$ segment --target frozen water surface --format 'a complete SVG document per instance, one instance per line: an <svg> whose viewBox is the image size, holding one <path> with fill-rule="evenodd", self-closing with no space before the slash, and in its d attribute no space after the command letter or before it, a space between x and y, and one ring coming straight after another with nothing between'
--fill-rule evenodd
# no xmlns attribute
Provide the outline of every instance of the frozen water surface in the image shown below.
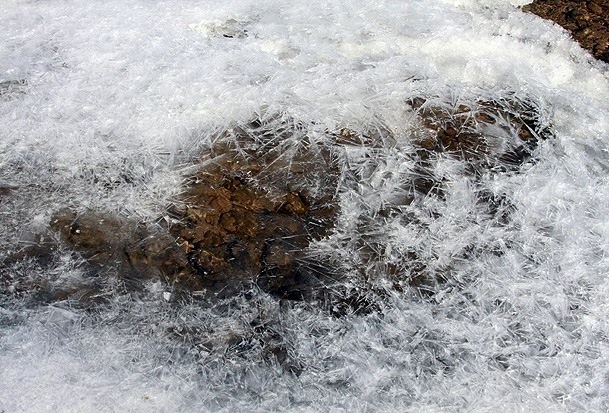
<svg viewBox="0 0 609 413"><path fill-rule="evenodd" d="M0 20L0 183L2 190L0 233L4 250L46 225L52 213L63 206L102 209L150 220L158 219L169 198L179 190L182 167L220 130L262 116L280 115L299 123L320 140L328 130L385 131L395 138L378 148L356 147L344 153L341 174L354 167L356 184L343 186L339 195L341 214L337 231L314 248L344 261L344 271L378 273L376 289L384 289L382 269L353 259L359 237L371 237L387 261L414 251L429 270L447 278L431 296L422 296L413 288L387 289L374 312L333 317L313 303L283 302L254 291L213 306L167 303L164 286L152 283L139 293L115 291L106 305L88 312L63 301L37 305L3 294L0 316L0 412L398 411L419 412L563 411L602 412L609 410L609 221L609 84L607 66L593 60L561 28L517 9L527 1L456 0L452 1L166 1L4 0ZM488 170L473 177L459 160L444 156L428 167L444 186L444 197L427 196L401 206L395 197L414 168L411 138L421 126L406 101L419 97L444 107L513 99L534 106L539 123L551 129L556 137L540 142L531 161L515 171ZM502 224L479 204L480 194L489 192L506 201L511 217ZM82 276L77 262L67 256L44 276L69 282ZM388 204L425 225L379 214ZM12 270L17 278L37 269L20 266ZM358 286L357 276L344 280Z"/></svg>

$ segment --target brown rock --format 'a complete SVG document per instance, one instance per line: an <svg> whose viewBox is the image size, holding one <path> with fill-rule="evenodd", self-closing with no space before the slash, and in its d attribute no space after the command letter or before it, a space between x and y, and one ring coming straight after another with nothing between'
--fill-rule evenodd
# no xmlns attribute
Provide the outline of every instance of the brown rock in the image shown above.
<svg viewBox="0 0 609 413"><path fill-rule="evenodd" d="M426 130L417 143L421 148L420 155L423 160L428 160L431 154L445 153L453 157L461 159L472 165L473 170L495 168L515 170L529 160L540 139L545 139L553 135L549 128L540 124L536 116L536 111L529 103L513 99L509 99L499 102L481 100L471 107L464 105L451 109L431 105L427 100L420 98L411 99L408 103L419 115L423 126ZM424 184L419 184L426 192L434 187L434 183L426 180ZM494 127L489 129L489 124ZM424 164L421 169L426 169Z"/></svg>
<svg viewBox="0 0 609 413"><path fill-rule="evenodd" d="M326 193L312 198L304 186L309 175L332 179L332 165L315 152L294 154L280 148L266 146L266 151L258 152L254 149L266 137L262 122L255 126L263 130L246 132L236 128L236 135L227 135L226 139L236 140L239 144L252 148L244 160L241 153L232 149L230 144L217 144L212 151L212 158L203 162L203 166L189 182L184 193L175 201L179 206L171 211L178 223L169 229L182 245L188 245L187 256L193 270L206 286L212 284L204 280L214 280L215 284L238 282L255 282L266 291L286 297L302 297L305 289L318 288L312 277L302 277L304 253L310 242L324 231L309 231L309 227L332 228L337 209ZM299 277L308 281L293 281Z"/></svg>

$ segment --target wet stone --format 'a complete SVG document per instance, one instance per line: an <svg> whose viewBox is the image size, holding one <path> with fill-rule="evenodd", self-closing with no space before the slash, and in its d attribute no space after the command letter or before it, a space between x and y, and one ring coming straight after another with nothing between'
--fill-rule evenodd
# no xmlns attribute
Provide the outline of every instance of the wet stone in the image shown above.
<svg viewBox="0 0 609 413"><path fill-rule="evenodd" d="M12 263L27 258L44 260L59 248L71 248L83 259L85 272L94 278L118 276L128 288L139 288L144 280L160 280L175 292L195 292L218 298L229 297L249 286L256 285L263 290L278 297L299 300L316 298L326 270L323 263L312 262L306 251L310 243L332 232L338 207L332 196L336 188L335 171L329 151L303 148L291 153L284 147L270 147L265 140L265 129L258 125L262 131L237 129L231 136L225 136L209 153L194 161L196 171L186 179L182 194L174 199L167 211L173 223L164 227L100 211L79 212L68 208L57 211L51 218L49 227L56 241L35 244L10 257ZM51 295L56 299L78 296L78 292L67 286ZM249 147L246 153L236 148L234 144ZM265 151L258 151L255 145L266 145Z"/></svg>
<svg viewBox="0 0 609 413"><path fill-rule="evenodd" d="M79 213L69 209L63 209L53 215L50 222L50 228L59 233L61 242L70 246L80 253L95 273L113 273L117 272L126 278L139 279L160 279L170 282L181 281L188 272L185 254L170 235L159 229L129 219L94 211Z"/></svg>

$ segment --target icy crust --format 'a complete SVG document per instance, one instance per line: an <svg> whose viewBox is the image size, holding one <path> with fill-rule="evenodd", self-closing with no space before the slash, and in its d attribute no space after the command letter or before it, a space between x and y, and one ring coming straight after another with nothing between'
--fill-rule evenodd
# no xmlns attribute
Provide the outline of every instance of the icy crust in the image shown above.
<svg viewBox="0 0 609 413"><path fill-rule="evenodd" d="M286 116L272 115L233 127L212 138L212 144L193 160L193 171L157 226L99 211L77 212L66 207L52 214L48 229L33 237L3 261L6 266L27 258L48 267L61 247L74 249L85 260L90 279L119 278L132 290L143 280L162 280L171 294L178 294L228 297L251 284L280 298L321 302L333 315L373 311L379 298L367 294L387 294L385 283L401 292L411 285L419 294L434 295L437 284L449 281L453 261L492 247L469 244L442 266L436 266L432 257L423 257L421 249L440 255L432 244L423 241L431 223L444 220L443 208L429 206L443 204L454 188L453 180L440 165L449 161L476 192L477 220L492 226L508 225L515 207L507 196L487 187L483 178L500 173L519 173L523 166L534 163L536 149L543 140L555 138L534 105L509 94L500 100L471 102L415 98L404 103L408 108L402 130L391 131L379 121L375 129L322 131ZM14 291L24 293L32 289L54 301L73 297L74 304L89 307L95 282L65 287L46 282L15 279ZM405 248L403 238L391 236L395 230L412 232L416 241L424 244Z"/></svg>
<svg viewBox="0 0 609 413"><path fill-rule="evenodd" d="M255 288L209 304L174 302L165 282L150 279L133 288L118 277L97 277L85 295L50 297L50 305L25 300L17 290L1 295L0 410L13 411L440 411L607 411L607 303L607 150L609 89L602 64L595 62L560 29L511 7L511 2L461 0L436 2L224 2L5 2L0 21L5 36L0 43L0 183L2 240L13 249L16 241L47 226L53 213L67 205L81 215L90 209L148 223L163 215L167 200L177 196L193 160L226 130L268 114L283 114L305 126L311 137L334 142L343 170L336 230L308 246L312 259L324 258L345 277L337 292L348 298L334 312L312 301L285 300ZM526 115L523 122L537 132L551 124L556 137L538 142L522 164L503 166L482 159L460 141L451 145L449 125L473 126L467 112L503 100L534 107L534 122ZM60 289L92 281L74 247L63 246L49 256L51 267L25 259L3 275L3 289L23 280L44 281ZM518 128L511 128L493 109L482 136L494 137L480 146L503 154L502 142L519 142ZM75 304L88 295L96 304L83 309ZM431 282L416 284L417 274L431 275ZM428 154L417 159L417 146Z"/></svg>
<svg viewBox="0 0 609 413"><path fill-rule="evenodd" d="M235 292L220 301L169 304L167 285L143 283L144 289L117 279L104 279L92 295L100 302L86 305L94 314L92 319L73 311L55 309L92 299L89 291L76 291L66 301L60 296L50 312L97 325L101 316L113 336L129 348L130 340L146 338L142 362L156 364L171 377L190 377L187 385L161 397L134 388L139 397L124 402L143 406L182 403L184 397L207 409L232 411L236 402L262 411L278 404L296 409L319 410L318 397L330 397L339 408L394 410L455 402L428 395L431 388L460 389L467 394L481 377L497 386L506 405L547 407L556 402L539 398L531 389L557 377L556 357L570 355L558 350L577 328L578 312L589 294L577 279L560 280L547 273L544 251L522 241L538 242L537 236L523 234L522 211L517 191L530 175L541 154L555 158L555 141L538 107L511 94L497 101L456 101L438 97L408 101L404 128L399 134L381 126L359 132L343 128L324 135L289 119L274 116L239 126L214 138L207 163L221 165L225 175L244 180L257 178L257 188L285 188L304 192L298 181L312 179L306 187L312 193L333 191L340 207L335 231L310 246L310 258L330 267L338 282L325 284L335 295L325 302L280 300L277 294L266 295L257 288ZM313 142L333 150L332 166L322 178L310 175L299 166ZM265 153L269 162L249 170L220 161L234 151L243 155L234 158L246 163ZM185 191L189 203L196 192L213 190L214 183L204 177L215 170L206 167L192 176L211 187ZM76 236L89 225L72 217L69 236ZM504 375L527 385L514 396L514 388L504 382ZM543 305L538 313L529 307L531 289L542 295L532 305ZM303 204L278 200L296 214ZM547 312L561 311L555 324L548 325ZM130 371L118 373L121 380L135 381ZM568 388L553 383L552 391L568 394ZM87 243L73 242L73 246L87 253ZM87 361L71 360L76 371ZM157 358L170 357L173 363L169 367ZM109 233L121 232L125 221ZM109 260L96 253L94 260ZM102 218L84 214L85 220ZM371 399L360 399L363 392Z"/></svg>

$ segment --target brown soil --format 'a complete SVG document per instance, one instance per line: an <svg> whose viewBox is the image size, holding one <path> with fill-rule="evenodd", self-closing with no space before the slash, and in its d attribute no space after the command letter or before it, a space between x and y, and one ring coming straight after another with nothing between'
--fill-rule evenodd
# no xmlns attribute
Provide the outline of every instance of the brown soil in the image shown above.
<svg viewBox="0 0 609 413"><path fill-rule="evenodd" d="M580 43L582 47L590 51L594 57L605 62L609 63L609 3L605 0L588 0L584 1L564 0L537 0L532 3L523 7L524 11L535 13L541 17L555 22L571 32L574 38Z"/></svg>

